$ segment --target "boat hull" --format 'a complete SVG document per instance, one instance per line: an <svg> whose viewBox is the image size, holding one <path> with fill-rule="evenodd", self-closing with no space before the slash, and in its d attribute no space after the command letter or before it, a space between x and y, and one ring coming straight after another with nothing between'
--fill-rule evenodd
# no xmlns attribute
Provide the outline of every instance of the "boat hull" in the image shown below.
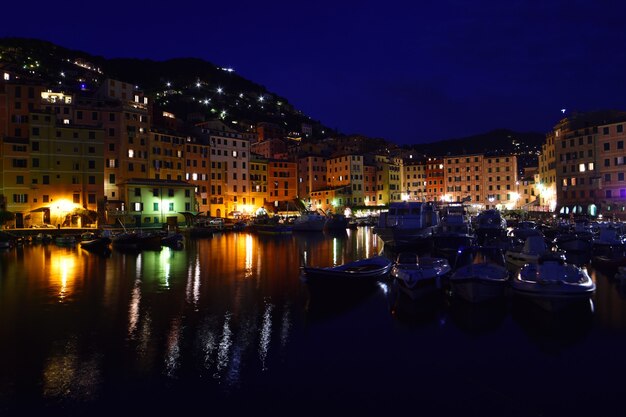
<svg viewBox="0 0 626 417"><path fill-rule="evenodd" d="M504 297L509 286L508 273L506 268L498 265L488 264L473 264L471 265L462 267L456 270L450 278L449 283L453 294L469 302L477 303L499 298Z"/></svg>
<svg viewBox="0 0 626 417"><path fill-rule="evenodd" d="M331 284L346 285L372 284L388 277L392 268L393 264L390 260L382 256L369 258L352 262L334 267L302 267L303 274L305 279L308 284L317 285Z"/></svg>
<svg viewBox="0 0 626 417"><path fill-rule="evenodd" d="M548 262L550 263L536 265L530 264L523 267L513 281L512 288L514 295L528 299L543 308L550 311L559 311L571 305L588 302L595 291L595 285L585 270L574 265L570 265L559 262Z"/></svg>

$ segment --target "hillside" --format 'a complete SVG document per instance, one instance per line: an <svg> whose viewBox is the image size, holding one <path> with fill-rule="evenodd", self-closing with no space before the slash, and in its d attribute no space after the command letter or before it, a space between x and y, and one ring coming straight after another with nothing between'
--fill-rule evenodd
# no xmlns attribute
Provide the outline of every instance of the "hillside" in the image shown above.
<svg viewBox="0 0 626 417"><path fill-rule="evenodd" d="M0 38L0 68L20 74L24 78L33 78L67 92L88 92L97 90L104 79L111 78L131 83L152 97L158 106L184 120L212 119L220 118L234 125L241 124L249 125L258 122L271 122L280 125L287 132L301 132L303 123L311 124L313 132L312 140L332 136L342 136L293 107L287 99L269 91L264 87L240 76L230 68L223 68L204 60L196 58L177 58L164 61L156 61L145 59L121 58L108 59L81 51L74 51L46 41L20 38ZM428 155L443 156L449 154L491 153L495 152L534 156L545 138L543 133L519 133L504 129L498 129L484 134L404 147ZM382 139L367 139L382 149L396 146Z"/></svg>
<svg viewBox="0 0 626 417"><path fill-rule="evenodd" d="M279 124L288 132L300 132L302 123L312 124L315 133L329 134L333 131L294 108L287 99L269 91L263 86L241 77L229 68L222 68L202 59L192 58L179 58L163 61L123 58L107 59L80 51L74 51L42 40L17 38L1 38L0 43L0 67L33 79L39 80L66 91L95 91L106 77L134 84L141 90L154 98L157 105L185 120L189 117L209 119L220 118L233 123L265 121Z"/></svg>

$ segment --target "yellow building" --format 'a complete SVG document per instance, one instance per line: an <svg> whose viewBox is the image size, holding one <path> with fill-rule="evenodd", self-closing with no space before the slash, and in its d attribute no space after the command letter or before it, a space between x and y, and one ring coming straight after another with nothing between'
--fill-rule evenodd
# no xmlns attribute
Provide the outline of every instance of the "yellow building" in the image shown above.
<svg viewBox="0 0 626 417"><path fill-rule="evenodd" d="M376 170L377 205L386 205L392 202L397 202L402 200L402 189L401 168L398 161L391 161L388 157L381 155L375 155L374 158Z"/></svg>
<svg viewBox="0 0 626 417"><path fill-rule="evenodd" d="M331 157L326 160L326 171L327 185L326 189L334 189L341 190L342 195L338 200L339 207L350 206L359 206L364 204L365 191L364 176L364 156L357 154L342 154Z"/></svg>
<svg viewBox="0 0 626 417"><path fill-rule="evenodd" d="M181 135L173 131L154 127L149 130L149 178L155 179L174 180L182 181L185 170L185 151L186 137Z"/></svg>
<svg viewBox="0 0 626 417"><path fill-rule="evenodd" d="M555 146L555 140L558 130L556 129L547 135L546 139L541 148L541 152L538 158L538 169L537 178L535 186L537 190L537 194L539 199L539 206L551 212L555 210L557 205L556 196L556 169Z"/></svg>
<svg viewBox="0 0 626 417"><path fill-rule="evenodd" d="M249 181L250 179L250 203L251 207L250 212L255 215L258 209L264 207L269 200L268 185L268 159L256 154L252 154L250 158Z"/></svg>
<svg viewBox="0 0 626 417"><path fill-rule="evenodd" d="M206 213L210 212L209 197L209 184L210 172L209 145L199 138L193 136L186 139L185 152L185 180L194 185L195 189L196 204L192 211Z"/></svg>
<svg viewBox="0 0 626 417"><path fill-rule="evenodd" d="M401 187L403 200L418 201L426 201L426 166L424 162L408 159L402 166L402 176L401 174L402 182Z"/></svg>
<svg viewBox="0 0 626 417"><path fill-rule="evenodd" d="M31 112L29 122L30 140L22 144L12 144L10 152L5 152L5 156L11 159L11 170L5 170L5 185L10 178L12 184L4 188L13 196L7 205L8 210L16 213L16 227L23 227L45 223L66 226L81 226L81 217L72 215L82 209L94 211L102 210L103 192L103 131L90 126L81 126L66 124L58 121L54 114L38 112Z"/></svg>
<svg viewBox="0 0 626 417"><path fill-rule="evenodd" d="M130 179L119 184L123 203L118 210L108 210L108 224L122 224L135 227L154 227L161 228L165 225L174 226L187 222L184 213L190 212L195 202L194 186L184 181L151 179Z"/></svg>

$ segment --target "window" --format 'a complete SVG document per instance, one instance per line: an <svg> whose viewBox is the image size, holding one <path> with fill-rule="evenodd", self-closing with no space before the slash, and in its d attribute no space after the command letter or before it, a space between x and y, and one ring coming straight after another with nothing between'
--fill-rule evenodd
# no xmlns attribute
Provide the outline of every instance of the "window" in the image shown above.
<svg viewBox="0 0 626 417"><path fill-rule="evenodd" d="M171 202L169 204L169 209L170 213L172 211L174 211L174 204L175 203Z"/></svg>
<svg viewBox="0 0 626 417"><path fill-rule="evenodd" d="M158 211L159 209L159 204L158 202L154 202L153 205L153 211Z"/></svg>
<svg viewBox="0 0 626 417"><path fill-rule="evenodd" d="M92 185L96 183L95 176L94 177L93 175L88 177L88 184L92 184Z"/></svg>
<svg viewBox="0 0 626 417"><path fill-rule="evenodd" d="M154 188L153 191L153 195L154 197L158 197L159 195L159 190L158 188Z"/></svg>
<svg viewBox="0 0 626 417"><path fill-rule="evenodd" d="M17 176L16 179L16 184L24 184L24 176Z"/></svg>
<svg viewBox="0 0 626 417"><path fill-rule="evenodd" d="M88 195L88 204L95 204L96 202L96 194L91 193L89 194Z"/></svg>
<svg viewBox="0 0 626 417"><path fill-rule="evenodd" d="M75 193L74 195L73 193L73 203L78 204L80 204L80 194Z"/></svg>

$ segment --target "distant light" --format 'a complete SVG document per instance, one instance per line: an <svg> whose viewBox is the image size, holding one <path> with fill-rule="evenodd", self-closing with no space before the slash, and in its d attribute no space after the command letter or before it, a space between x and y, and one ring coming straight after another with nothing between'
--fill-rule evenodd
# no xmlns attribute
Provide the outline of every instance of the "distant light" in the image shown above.
<svg viewBox="0 0 626 417"><path fill-rule="evenodd" d="M81 83L80 87L81 87L82 90L85 90L86 89L86 85L85 83Z"/></svg>
<svg viewBox="0 0 626 417"><path fill-rule="evenodd" d="M561 108L561 111L564 115L566 111L566 110L564 107L562 110Z"/></svg>
<svg viewBox="0 0 626 417"><path fill-rule="evenodd" d="M167 87L171 87L171 83L169 82L167 82L166 85Z"/></svg>
<svg viewBox="0 0 626 417"><path fill-rule="evenodd" d="M240 93L239 98L243 98L244 94L243 96L243 93Z"/></svg>
<svg viewBox="0 0 626 417"><path fill-rule="evenodd" d="M217 88L217 93L221 94L223 93L223 89L220 87Z"/></svg>
<svg viewBox="0 0 626 417"><path fill-rule="evenodd" d="M200 82L197 82L196 84L196 88L197 86L198 88L201 86Z"/></svg>
<svg viewBox="0 0 626 417"><path fill-rule="evenodd" d="M264 97L262 95L259 97L259 101L262 102L264 101Z"/></svg>

